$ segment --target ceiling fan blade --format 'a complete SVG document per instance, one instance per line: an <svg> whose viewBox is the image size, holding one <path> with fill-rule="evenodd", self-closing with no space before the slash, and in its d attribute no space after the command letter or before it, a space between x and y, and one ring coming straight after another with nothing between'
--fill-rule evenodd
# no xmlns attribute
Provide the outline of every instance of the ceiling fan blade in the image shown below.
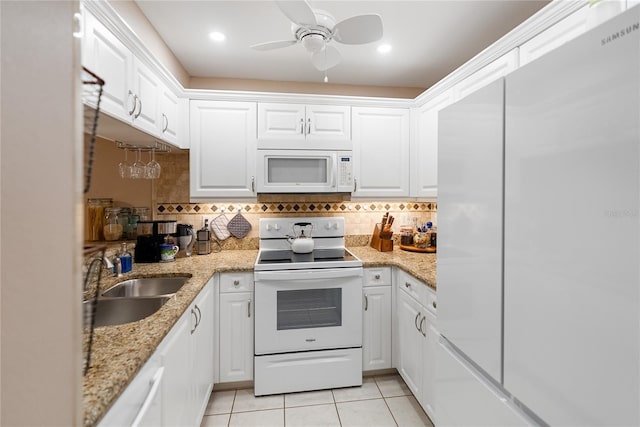
<svg viewBox="0 0 640 427"><path fill-rule="evenodd" d="M293 22L301 26L307 27L309 26L316 25L316 16L306 0L301 1L276 1L277 5L284 14Z"/></svg>
<svg viewBox="0 0 640 427"><path fill-rule="evenodd" d="M264 51L282 48L290 46L295 44L299 41L295 40L286 40L282 41L275 41L257 44L251 46L252 49L260 51Z"/></svg>
<svg viewBox="0 0 640 427"><path fill-rule="evenodd" d="M383 26L381 16L377 14L366 14L348 18L336 24L333 31L334 34L333 39L341 43L348 44L364 44L376 41L382 38L383 34Z"/></svg>
<svg viewBox="0 0 640 427"><path fill-rule="evenodd" d="M315 53L312 56L312 63L317 70L324 71L333 67L337 65L341 60L341 55L335 47L331 46L326 46L325 49Z"/></svg>

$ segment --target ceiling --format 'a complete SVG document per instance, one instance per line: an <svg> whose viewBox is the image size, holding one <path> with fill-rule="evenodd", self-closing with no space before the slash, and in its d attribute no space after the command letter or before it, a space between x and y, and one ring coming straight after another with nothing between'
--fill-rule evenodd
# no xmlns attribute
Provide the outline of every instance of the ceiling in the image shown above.
<svg viewBox="0 0 640 427"><path fill-rule="evenodd" d="M370 13L380 14L383 21L384 33L381 41L362 45L345 45L334 41L330 42L341 52L342 61L328 72L329 82L338 84L428 88L507 33L547 4L549 0L486 0L332 1L310 0L311 7L328 11L339 21L359 14ZM273 1L215 0L186 1L134 0L187 71L191 77L249 79L320 83L325 73L315 69L305 48L299 44L281 49L268 51L251 50L251 45L269 41L293 39L290 22ZM211 31L219 31L226 35L225 42L214 42L208 37ZM391 44L393 49L387 54L379 54L376 47L383 42Z"/></svg>

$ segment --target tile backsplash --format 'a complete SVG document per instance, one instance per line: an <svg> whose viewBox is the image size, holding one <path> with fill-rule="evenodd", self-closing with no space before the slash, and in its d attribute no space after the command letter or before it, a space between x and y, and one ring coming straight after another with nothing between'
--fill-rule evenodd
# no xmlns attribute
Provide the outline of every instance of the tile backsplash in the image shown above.
<svg viewBox="0 0 640 427"><path fill-rule="evenodd" d="M152 188L152 207L154 219L169 219L176 220L180 223L191 224L197 229L202 227L205 218L211 220L219 215L226 215L229 220L239 212L250 222L252 229L244 240L253 241L257 238L259 218L283 216L344 216L346 233L354 245L362 239L362 244L367 244L367 237L372 233L375 223L379 222L384 214L388 212L395 217L393 229L397 232L401 225L411 223L414 217L419 224L429 221L436 223L437 206L435 202L399 201L387 202L359 200L346 200L343 194L309 194L259 195L257 202L219 201L191 203L189 195L189 154L186 150L157 155L157 160L162 164L162 173L160 179L154 181ZM356 236L365 236L360 240Z"/></svg>

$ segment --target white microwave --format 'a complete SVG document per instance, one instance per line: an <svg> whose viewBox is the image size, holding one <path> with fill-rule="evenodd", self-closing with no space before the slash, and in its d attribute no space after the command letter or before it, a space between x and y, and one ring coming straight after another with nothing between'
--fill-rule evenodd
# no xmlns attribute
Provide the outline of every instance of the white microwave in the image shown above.
<svg viewBox="0 0 640 427"><path fill-rule="evenodd" d="M353 188L353 159L351 151L317 150L257 150L258 154L257 163L257 193L322 193L351 192Z"/></svg>

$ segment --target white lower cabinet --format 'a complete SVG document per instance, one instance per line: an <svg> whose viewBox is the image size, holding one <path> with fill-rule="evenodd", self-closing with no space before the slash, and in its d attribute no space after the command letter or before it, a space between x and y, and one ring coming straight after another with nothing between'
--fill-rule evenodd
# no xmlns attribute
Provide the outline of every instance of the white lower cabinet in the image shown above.
<svg viewBox="0 0 640 427"><path fill-rule="evenodd" d="M214 300L213 279L204 288L180 318L136 376L99 423L100 427L129 425L134 426L199 426L213 386L214 346L213 338Z"/></svg>
<svg viewBox="0 0 640 427"><path fill-rule="evenodd" d="M253 380L254 356L254 310L253 273L222 273L220 277L219 316L219 382L248 381Z"/></svg>
<svg viewBox="0 0 640 427"><path fill-rule="evenodd" d="M392 353L391 348L391 306L392 302L391 293L391 267L365 269L365 280L363 290L363 339L362 343L363 371L391 368L391 359Z"/></svg>
<svg viewBox="0 0 640 427"><path fill-rule="evenodd" d="M213 336L214 303L213 279L205 287L179 320L161 345L160 353L165 371L165 376L162 389L163 425L168 426L182 425L191 426L199 425L207 405L213 385L214 347Z"/></svg>
<svg viewBox="0 0 640 427"><path fill-rule="evenodd" d="M396 334L394 353L394 365L415 397L421 405L429 417L433 420L435 415L434 408L435 393L436 355L437 344L439 335L436 328L436 300L435 293L424 284L403 271L396 268L396 297L394 334Z"/></svg>

